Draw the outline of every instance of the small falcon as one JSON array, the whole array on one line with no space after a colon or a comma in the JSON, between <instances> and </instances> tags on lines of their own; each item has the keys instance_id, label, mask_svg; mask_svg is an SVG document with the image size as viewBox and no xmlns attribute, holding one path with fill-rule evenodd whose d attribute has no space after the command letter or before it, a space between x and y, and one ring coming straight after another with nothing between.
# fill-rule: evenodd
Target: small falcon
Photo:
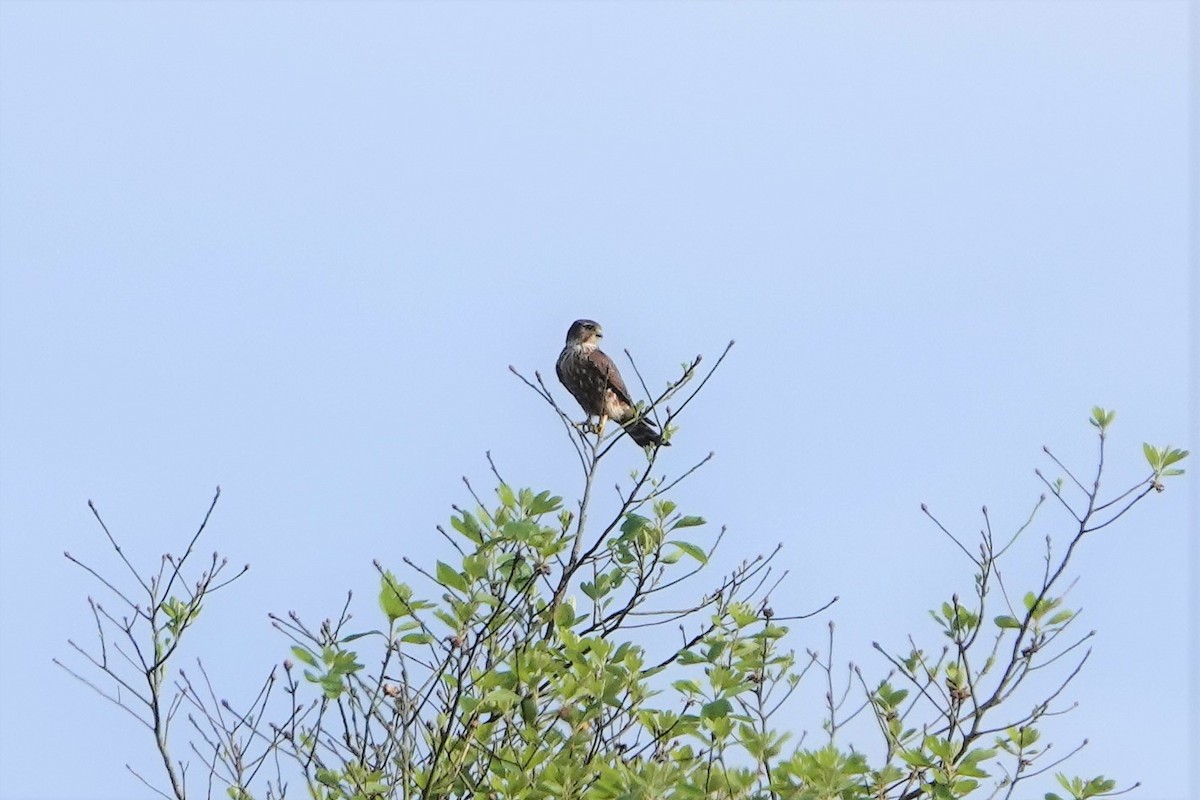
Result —
<instances>
[{"instance_id":1,"label":"small falcon","mask_svg":"<svg viewBox=\"0 0 1200 800\"><path fill-rule=\"evenodd\" d=\"M599 418L596 427L597 434L602 433L606 420L611 419L623 426L631 438L640 446L660 445L667 446L650 420L639 416L626 386L615 364L598 346L603 333L600 325L592 320L582 319L574 322L568 330L565 346L556 362L556 372L560 381L576 399L588 415L588 422L593 415Z\"/></svg>"}]
</instances>

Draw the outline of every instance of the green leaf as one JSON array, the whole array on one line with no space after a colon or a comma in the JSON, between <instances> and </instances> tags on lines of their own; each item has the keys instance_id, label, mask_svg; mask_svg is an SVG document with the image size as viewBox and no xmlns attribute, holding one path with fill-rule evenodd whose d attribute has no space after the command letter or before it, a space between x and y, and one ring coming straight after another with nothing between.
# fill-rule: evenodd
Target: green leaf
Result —
<instances>
[{"instance_id":1,"label":"green leaf","mask_svg":"<svg viewBox=\"0 0 1200 800\"><path fill-rule=\"evenodd\" d=\"M1012 616L1006 615L1002 615L995 617L994 622L999 628L1011 628L1015 629L1020 628L1020 622Z\"/></svg>"},{"instance_id":2,"label":"green leaf","mask_svg":"<svg viewBox=\"0 0 1200 800\"><path fill-rule=\"evenodd\" d=\"M699 564L704 565L708 563L708 557L705 551L697 545L688 542L678 541L669 542L690 557L696 560Z\"/></svg>"},{"instance_id":3,"label":"green leaf","mask_svg":"<svg viewBox=\"0 0 1200 800\"><path fill-rule=\"evenodd\" d=\"M702 719L711 719L725 717L729 715L732 711L732 706L729 700L721 698L705 704L702 706L700 715Z\"/></svg>"},{"instance_id":4,"label":"green leaf","mask_svg":"<svg viewBox=\"0 0 1200 800\"><path fill-rule=\"evenodd\" d=\"M677 521L671 526L671 530L682 528L701 526L706 524L706 520L699 516L684 516Z\"/></svg>"},{"instance_id":5,"label":"green leaf","mask_svg":"<svg viewBox=\"0 0 1200 800\"><path fill-rule=\"evenodd\" d=\"M315 657L307 650L299 646L292 646L291 651L296 658L303 663L315 668L319 665Z\"/></svg>"},{"instance_id":6,"label":"green leaf","mask_svg":"<svg viewBox=\"0 0 1200 800\"><path fill-rule=\"evenodd\" d=\"M1165 455L1163 459L1163 466L1168 466L1184 459L1190 454L1188 450L1174 449L1170 449L1169 445L1165 449L1169 451Z\"/></svg>"},{"instance_id":7,"label":"green leaf","mask_svg":"<svg viewBox=\"0 0 1200 800\"><path fill-rule=\"evenodd\" d=\"M511 509L516 507L516 497L511 489L507 484L501 483L497 488L497 493L503 506Z\"/></svg>"},{"instance_id":8,"label":"green leaf","mask_svg":"<svg viewBox=\"0 0 1200 800\"><path fill-rule=\"evenodd\" d=\"M433 640L429 634L422 632L413 632L405 635L401 637L400 641L404 643L423 645L430 644Z\"/></svg>"},{"instance_id":9,"label":"green leaf","mask_svg":"<svg viewBox=\"0 0 1200 800\"><path fill-rule=\"evenodd\" d=\"M453 528L476 544L481 544L483 540L481 528L476 520L470 513L463 511L461 517L452 517L450 521Z\"/></svg>"},{"instance_id":10,"label":"green leaf","mask_svg":"<svg viewBox=\"0 0 1200 800\"><path fill-rule=\"evenodd\" d=\"M316 780L323 785L336 790L340 784L340 774L324 768L319 768L316 773Z\"/></svg>"},{"instance_id":11,"label":"green leaf","mask_svg":"<svg viewBox=\"0 0 1200 800\"><path fill-rule=\"evenodd\" d=\"M755 634L753 638L761 638L769 640L780 639L787 635L788 629L787 627L775 625L768 623L759 634Z\"/></svg>"},{"instance_id":12,"label":"green leaf","mask_svg":"<svg viewBox=\"0 0 1200 800\"><path fill-rule=\"evenodd\" d=\"M1048 620L1047 624L1052 626L1061 624L1069 620L1074 616L1074 612L1067 610L1063 610L1054 615Z\"/></svg>"},{"instance_id":13,"label":"green leaf","mask_svg":"<svg viewBox=\"0 0 1200 800\"><path fill-rule=\"evenodd\" d=\"M504 524L502 531L504 537L509 540L522 543L527 543L543 529L536 523L529 521L511 521Z\"/></svg>"},{"instance_id":14,"label":"green leaf","mask_svg":"<svg viewBox=\"0 0 1200 800\"><path fill-rule=\"evenodd\" d=\"M521 701L521 697L511 690L504 688L496 688L488 692L481 700L481 706L502 712L506 712L518 705Z\"/></svg>"},{"instance_id":15,"label":"green leaf","mask_svg":"<svg viewBox=\"0 0 1200 800\"><path fill-rule=\"evenodd\" d=\"M1161 459L1157 450L1148 443L1143 443L1143 452L1150 466L1157 471L1161 465Z\"/></svg>"},{"instance_id":16,"label":"green leaf","mask_svg":"<svg viewBox=\"0 0 1200 800\"><path fill-rule=\"evenodd\" d=\"M1006 731L1011 741L1018 747L1022 749L1027 749L1037 742L1040 737L1040 733L1036 728L1030 727L1009 727Z\"/></svg>"},{"instance_id":17,"label":"green leaf","mask_svg":"<svg viewBox=\"0 0 1200 800\"><path fill-rule=\"evenodd\" d=\"M989 773L980 768L979 763L994 758L996 754L994 750L988 749L979 749L969 752L959 765L956 772L961 776L973 778L985 778L989 777Z\"/></svg>"},{"instance_id":18,"label":"green leaf","mask_svg":"<svg viewBox=\"0 0 1200 800\"><path fill-rule=\"evenodd\" d=\"M411 596L411 591L403 584L399 583L391 571L384 571L381 581L381 589L379 597L380 607L391 622L407 614L409 609L407 601Z\"/></svg>"},{"instance_id":19,"label":"green leaf","mask_svg":"<svg viewBox=\"0 0 1200 800\"><path fill-rule=\"evenodd\" d=\"M529 513L532 515L539 515L557 510L561 507L562 498L558 496L551 496L549 491L544 491L535 496L529 505Z\"/></svg>"},{"instance_id":20,"label":"green leaf","mask_svg":"<svg viewBox=\"0 0 1200 800\"><path fill-rule=\"evenodd\" d=\"M953 758L954 745L948 740L929 735L924 739L923 747L943 761L948 762Z\"/></svg>"},{"instance_id":21,"label":"green leaf","mask_svg":"<svg viewBox=\"0 0 1200 800\"><path fill-rule=\"evenodd\" d=\"M903 750L900 753L901 759L911 766L919 768L931 767L933 763L922 749L914 748L913 749Z\"/></svg>"},{"instance_id":22,"label":"green leaf","mask_svg":"<svg viewBox=\"0 0 1200 800\"><path fill-rule=\"evenodd\" d=\"M489 557L484 553L472 553L465 556L463 560L463 570L471 579L478 579L486 577L488 571L489 561Z\"/></svg>"},{"instance_id":23,"label":"green leaf","mask_svg":"<svg viewBox=\"0 0 1200 800\"><path fill-rule=\"evenodd\" d=\"M438 561L436 567L436 576L439 583L448 588L455 589L464 593L469 589L466 580L455 570L450 566L442 561Z\"/></svg>"},{"instance_id":24,"label":"green leaf","mask_svg":"<svg viewBox=\"0 0 1200 800\"><path fill-rule=\"evenodd\" d=\"M537 700L531 695L527 695L521 700L520 707L520 711L523 722L527 725L531 725L536 721L538 712Z\"/></svg>"},{"instance_id":25,"label":"green leaf","mask_svg":"<svg viewBox=\"0 0 1200 800\"><path fill-rule=\"evenodd\" d=\"M649 519L636 514L629 514L619 528L625 536L632 536L649 525Z\"/></svg>"},{"instance_id":26,"label":"green leaf","mask_svg":"<svg viewBox=\"0 0 1200 800\"><path fill-rule=\"evenodd\" d=\"M563 602L556 607L554 617L556 626L560 628L569 628L573 626L575 621L575 613L570 603Z\"/></svg>"},{"instance_id":27,"label":"green leaf","mask_svg":"<svg viewBox=\"0 0 1200 800\"><path fill-rule=\"evenodd\" d=\"M322 687L326 698L333 700L338 698L343 692L344 688L341 674L336 673L331 673L320 678L318 682Z\"/></svg>"},{"instance_id":28,"label":"green leaf","mask_svg":"<svg viewBox=\"0 0 1200 800\"><path fill-rule=\"evenodd\" d=\"M759 616L749 604L742 602L730 603L728 611L729 615L736 624L740 627L745 627L759 620Z\"/></svg>"}]
</instances>

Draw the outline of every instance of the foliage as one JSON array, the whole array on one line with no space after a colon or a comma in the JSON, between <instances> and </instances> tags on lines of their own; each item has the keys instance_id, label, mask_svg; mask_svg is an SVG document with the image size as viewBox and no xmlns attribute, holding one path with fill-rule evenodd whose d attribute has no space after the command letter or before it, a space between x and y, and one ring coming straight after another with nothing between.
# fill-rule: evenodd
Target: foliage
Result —
<instances>
[{"instance_id":1,"label":"foliage","mask_svg":"<svg viewBox=\"0 0 1200 800\"><path fill-rule=\"evenodd\" d=\"M310 627L294 613L270 620L290 641L290 654L241 710L218 701L201 663L198 682L183 671L167 685L179 643L214 593L245 572L221 580L225 562L213 558L192 581L190 557L209 515L180 558L165 557L156 575L146 579L125 557L115 538L103 528L131 579L122 581L82 564L124 607L116 616L91 602L100 639L97 653L72 645L103 678L101 684L68 670L152 730L172 796L180 800L223 792L234 800L304 796L326 800L393 798L745 798L947 800L975 794L1009 798L1021 782L1056 769L1065 758L1049 762L1041 725L1088 657L1090 634L1073 635L1076 616L1062 584L1074 552L1090 534L1115 522L1180 469L1186 450L1144 447L1151 474L1123 494L1102 499L1099 488L1112 412L1094 409L1100 449L1094 479L1083 483L1047 449L1063 479L1041 478L1070 520L1061 550L1047 537L1043 578L1024 593L1006 587L1001 568L1047 498L1042 496L1025 523L1005 537L994 532L988 510L975 548L931 518L972 563L974 591L931 610L937 643L893 653L875 643L891 671L873 680L852 664L843 685L833 659L833 625L825 654L808 648L801 657L786 644L790 626L833 604L799 615L781 616L770 606L775 553L747 560L698 590L725 531L707 536L705 519L679 510L668 493L708 459L670 480L657 468L658 447L647 448L647 465L618 487L619 503L604 512L592 496L600 468L623 431L600 438L572 422L537 375L521 379L554 409L580 460L582 489L577 503L509 483L495 470L495 498L484 500L467 484L473 501L440 530L456 555L428 566L403 558L406 580L378 562L378 622L364 629L352 624L350 596L337 618ZM808 746L794 728L777 723L780 708L811 673L827 683L823 740ZM675 397L682 401L657 421L669 440L678 417L728 354L698 381L699 357L643 411L656 416ZM1114 780L1060 776L1058 800L1112 795ZM848 721L873 719L879 737L858 747L841 744ZM190 759L176 759L169 748L181 735L172 725L181 706L188 708Z\"/></svg>"}]
</instances>

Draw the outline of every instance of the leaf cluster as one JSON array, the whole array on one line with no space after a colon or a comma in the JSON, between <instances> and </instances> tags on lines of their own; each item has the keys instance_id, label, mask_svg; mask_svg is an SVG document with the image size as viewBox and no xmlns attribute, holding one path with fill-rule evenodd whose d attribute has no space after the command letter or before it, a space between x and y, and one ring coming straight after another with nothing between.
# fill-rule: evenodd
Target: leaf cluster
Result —
<instances>
[{"instance_id":1,"label":"leaf cluster","mask_svg":"<svg viewBox=\"0 0 1200 800\"><path fill-rule=\"evenodd\" d=\"M781 579L773 564L778 549L711 578L714 554L724 538L700 516L681 511L667 493L709 459L672 477L660 468L656 447L617 489L615 503L601 504L593 492L620 431L602 437L573 424L539 378L527 382L559 415L584 468L580 498L570 505L552 491L516 488L492 465L497 488L486 502L466 481L471 501L439 529L453 552L427 566L404 557L399 571L377 561L377 606L360 625L349 593L340 613L313 626L294 613L269 617L290 643L289 655L241 710L219 700L201 663L198 681L180 670L172 695L167 666L213 592L227 585L214 565L189 585L183 575L187 554L147 581L104 528L117 553L150 601L119 620L94 603L101 651L90 663L142 705L176 800L222 792L234 800L304 796L321 800L379 800L383 798L589 798L786 798L800 800L954 800L978 794L1009 799L1018 786L1063 764L1043 739L1044 721L1071 708L1059 699L1088 659L1091 633L1075 633L1079 612L1069 601L1068 568L1078 547L1176 474L1187 451L1144 446L1152 474L1113 498L1099 490L1112 411L1093 410L1100 445L1094 477L1082 482L1048 450L1046 454L1067 477L1043 480L1068 521L1058 549L1047 535L1041 580L1023 592L1009 585L1007 565L1047 498L1043 495L1024 522L1008 535L997 532L985 506L978 541L971 546L922 508L972 565L972 591L931 609L932 643L911 636L898 651L874 644L891 670L872 680L854 663L843 673L834 658L834 625L823 650L789 648L790 626L831 606L783 616L769 602ZM824 682L823 738L812 743L788 715L789 701L805 681ZM1060 787L1074 800L1117 794L1114 780L1057 775ZM182 705L190 709L192 761L171 757L172 719ZM108 658L111 627L134 651L132 679ZM682 392L697 375L697 358L644 413ZM878 737L847 743L846 725L856 718L873 722ZM128 699L80 677L126 711ZM101 572L85 567L121 599L128 595ZM661 424L670 432L679 414L668 409Z\"/></svg>"}]
</instances>

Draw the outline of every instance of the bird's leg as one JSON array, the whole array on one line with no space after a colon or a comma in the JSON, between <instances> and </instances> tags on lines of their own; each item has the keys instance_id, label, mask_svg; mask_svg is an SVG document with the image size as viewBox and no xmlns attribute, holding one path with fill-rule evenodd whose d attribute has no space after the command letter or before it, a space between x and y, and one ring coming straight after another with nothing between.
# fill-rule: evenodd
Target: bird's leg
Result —
<instances>
[{"instance_id":1,"label":"bird's leg","mask_svg":"<svg viewBox=\"0 0 1200 800\"><path fill-rule=\"evenodd\" d=\"M602 436L604 428L608 418L605 414L599 414L595 431L599 439Z\"/></svg>"}]
</instances>

